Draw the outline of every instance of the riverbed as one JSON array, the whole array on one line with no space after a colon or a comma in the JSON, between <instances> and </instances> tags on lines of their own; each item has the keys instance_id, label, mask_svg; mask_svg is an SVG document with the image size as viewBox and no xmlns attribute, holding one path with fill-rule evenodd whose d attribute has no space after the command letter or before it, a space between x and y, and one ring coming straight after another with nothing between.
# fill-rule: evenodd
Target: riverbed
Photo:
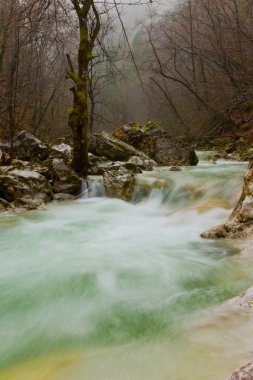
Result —
<instances>
[{"instance_id":1,"label":"riverbed","mask_svg":"<svg viewBox=\"0 0 253 380\"><path fill-rule=\"evenodd\" d=\"M203 153L198 167L186 167L176 173L164 168L138 175L135 193L131 203L105 198L98 178L90 196L78 200L52 204L44 211L35 211L0 217L0 256L1 260L0 287L0 380L186 380L225 380L235 367L252 358L253 319L251 315L237 313L220 306L227 300L247 289L253 282L253 258L240 255L243 243L236 241L210 241L199 238L201 232L225 221L239 198L247 163L220 161L216 164L208 164Z\"/></svg>"}]
</instances>

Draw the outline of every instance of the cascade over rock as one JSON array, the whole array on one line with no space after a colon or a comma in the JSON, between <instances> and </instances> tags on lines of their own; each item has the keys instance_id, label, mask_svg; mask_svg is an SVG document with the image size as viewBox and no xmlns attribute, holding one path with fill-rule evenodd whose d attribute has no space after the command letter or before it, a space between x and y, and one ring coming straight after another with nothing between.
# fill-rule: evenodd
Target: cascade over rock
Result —
<instances>
[{"instance_id":1,"label":"cascade over rock","mask_svg":"<svg viewBox=\"0 0 253 380\"><path fill-rule=\"evenodd\" d=\"M136 156L140 157L144 159L149 159L143 152L138 151L132 146L109 134L105 132L101 132L99 133L95 133L90 136L89 147L89 152L97 156L103 156L110 160L115 161L119 161L123 160L124 161L128 160L131 156Z\"/></svg>"},{"instance_id":2,"label":"cascade over rock","mask_svg":"<svg viewBox=\"0 0 253 380\"><path fill-rule=\"evenodd\" d=\"M127 201L130 200L134 191L135 181L134 174L130 171L123 167L121 167L117 170L112 170L108 171L103 174L104 184L106 195L110 197L117 198Z\"/></svg>"},{"instance_id":3,"label":"cascade over rock","mask_svg":"<svg viewBox=\"0 0 253 380\"><path fill-rule=\"evenodd\" d=\"M151 122L146 125L140 125L135 123L131 123L115 130L114 129L113 135L124 142L133 146L137 149L143 152L158 163L159 165L168 166L180 166L187 165L192 166L197 165L198 159L195 151L185 142L179 140L181 139L173 138L167 133L156 123Z\"/></svg>"},{"instance_id":4,"label":"cascade over rock","mask_svg":"<svg viewBox=\"0 0 253 380\"><path fill-rule=\"evenodd\" d=\"M249 236L253 234L253 161L250 161L248 169L244 178L244 184L242 193L240 199L228 220L224 225L220 225L213 228L208 231L204 232L201 236L205 238L215 239L220 238L241 238Z\"/></svg>"}]
</instances>

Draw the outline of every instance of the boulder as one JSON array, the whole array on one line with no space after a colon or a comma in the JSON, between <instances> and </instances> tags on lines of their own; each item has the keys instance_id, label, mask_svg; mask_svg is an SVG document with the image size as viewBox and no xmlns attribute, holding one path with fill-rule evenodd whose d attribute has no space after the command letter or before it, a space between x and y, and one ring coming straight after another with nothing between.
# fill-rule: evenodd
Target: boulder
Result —
<instances>
[{"instance_id":1,"label":"boulder","mask_svg":"<svg viewBox=\"0 0 253 380\"><path fill-rule=\"evenodd\" d=\"M52 188L50 184L45 177L35 171L14 169L7 172L0 172L0 197L8 201L8 202L12 202L23 197L28 196L31 198L39 198L48 201L52 199Z\"/></svg>"},{"instance_id":2,"label":"boulder","mask_svg":"<svg viewBox=\"0 0 253 380\"><path fill-rule=\"evenodd\" d=\"M25 160L29 161L33 159L38 159L42 161L48 158L49 154L49 146L43 143L37 138L27 131L21 131L16 137L14 141L13 148L13 153L16 159Z\"/></svg>"},{"instance_id":3,"label":"boulder","mask_svg":"<svg viewBox=\"0 0 253 380\"><path fill-rule=\"evenodd\" d=\"M82 180L73 169L66 164L63 159L54 159L48 163L51 171L52 184L54 193L62 193L75 194L81 191L82 184Z\"/></svg>"},{"instance_id":4,"label":"boulder","mask_svg":"<svg viewBox=\"0 0 253 380\"><path fill-rule=\"evenodd\" d=\"M115 161L127 161L130 157L135 156L142 157L144 160L149 158L142 152L137 151L134 147L107 133L102 132L100 133L95 133L90 136L89 145L89 152L97 156L103 156L110 160Z\"/></svg>"},{"instance_id":5,"label":"boulder","mask_svg":"<svg viewBox=\"0 0 253 380\"><path fill-rule=\"evenodd\" d=\"M197 165L198 159L194 150L184 141L178 138L173 138L161 128L157 123L150 122L146 125L141 125L134 123L129 124L117 129L113 132L113 136L133 146L137 149L143 152L158 163L159 165L170 166Z\"/></svg>"},{"instance_id":6,"label":"boulder","mask_svg":"<svg viewBox=\"0 0 253 380\"><path fill-rule=\"evenodd\" d=\"M253 380L253 362L250 362L248 363L239 369L238 369L227 379L230 380Z\"/></svg>"},{"instance_id":7,"label":"boulder","mask_svg":"<svg viewBox=\"0 0 253 380\"><path fill-rule=\"evenodd\" d=\"M117 198L127 201L131 200L132 195L134 191L135 183L134 173L130 171L123 167L119 168L121 169L108 171L103 174L104 185L105 189L106 195L110 197Z\"/></svg>"},{"instance_id":8,"label":"boulder","mask_svg":"<svg viewBox=\"0 0 253 380\"><path fill-rule=\"evenodd\" d=\"M135 173L139 173L143 171L143 170L148 171L152 171L155 166L156 168L157 164L154 160L150 159L144 159L140 157L136 156L133 156L126 162L125 167L130 170L134 171Z\"/></svg>"},{"instance_id":9,"label":"boulder","mask_svg":"<svg viewBox=\"0 0 253 380\"><path fill-rule=\"evenodd\" d=\"M108 161L106 157L100 156L100 157L95 155L91 153L88 154L89 158L89 175L103 175L104 171L106 170L107 166L112 164L112 161Z\"/></svg>"},{"instance_id":10,"label":"boulder","mask_svg":"<svg viewBox=\"0 0 253 380\"><path fill-rule=\"evenodd\" d=\"M211 239L224 238L244 238L253 234L253 161L250 161L248 169L244 178L244 184L241 197L232 213L227 221L224 225L220 225L213 228L205 232L200 236Z\"/></svg>"},{"instance_id":11,"label":"boulder","mask_svg":"<svg viewBox=\"0 0 253 380\"><path fill-rule=\"evenodd\" d=\"M212 163L216 163L217 160L223 159L227 159L227 154L224 154L217 152L214 151L214 152L209 153L208 157L208 161Z\"/></svg>"},{"instance_id":12,"label":"boulder","mask_svg":"<svg viewBox=\"0 0 253 380\"><path fill-rule=\"evenodd\" d=\"M14 206L19 208L23 208L27 210L44 209L45 209L46 206L44 201L42 198L42 197L31 198L30 196L24 196L24 197L16 199L14 202Z\"/></svg>"},{"instance_id":13,"label":"boulder","mask_svg":"<svg viewBox=\"0 0 253 380\"><path fill-rule=\"evenodd\" d=\"M72 149L70 145L64 143L60 143L62 144L55 145L51 147L50 152L50 157L55 158L64 158L68 160L70 160L72 156Z\"/></svg>"}]
</instances>

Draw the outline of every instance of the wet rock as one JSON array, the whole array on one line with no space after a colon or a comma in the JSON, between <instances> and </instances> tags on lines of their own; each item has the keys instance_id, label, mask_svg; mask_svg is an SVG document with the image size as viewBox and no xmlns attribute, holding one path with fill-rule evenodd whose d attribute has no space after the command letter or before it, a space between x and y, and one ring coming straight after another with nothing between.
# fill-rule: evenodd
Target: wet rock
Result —
<instances>
[{"instance_id":1,"label":"wet rock","mask_svg":"<svg viewBox=\"0 0 253 380\"><path fill-rule=\"evenodd\" d=\"M54 159L49 163L50 171L51 169L52 184L54 193L63 193L74 194L78 193L81 189L82 185L82 180L73 169L66 164L63 159Z\"/></svg>"},{"instance_id":2,"label":"wet rock","mask_svg":"<svg viewBox=\"0 0 253 380\"><path fill-rule=\"evenodd\" d=\"M250 362L248 363L239 369L238 369L226 380L253 380L253 362Z\"/></svg>"},{"instance_id":3,"label":"wet rock","mask_svg":"<svg viewBox=\"0 0 253 380\"><path fill-rule=\"evenodd\" d=\"M108 159L106 157L102 156L96 156L95 154L89 153L88 152L89 163L90 165L94 165L103 164L104 162L108 162Z\"/></svg>"},{"instance_id":4,"label":"wet rock","mask_svg":"<svg viewBox=\"0 0 253 380\"><path fill-rule=\"evenodd\" d=\"M117 198L127 201L131 200L132 195L134 191L135 183L134 173L130 171L123 167L119 168L121 169L108 171L103 174L104 185L105 189L106 195L110 197Z\"/></svg>"},{"instance_id":5,"label":"wet rock","mask_svg":"<svg viewBox=\"0 0 253 380\"><path fill-rule=\"evenodd\" d=\"M32 198L28 196L24 196L24 197L16 199L14 202L14 206L19 208L23 208L27 210L44 209L46 208L45 201L40 197Z\"/></svg>"},{"instance_id":6,"label":"wet rock","mask_svg":"<svg viewBox=\"0 0 253 380\"><path fill-rule=\"evenodd\" d=\"M248 169L244 178L244 184L242 194L239 201L236 206L228 220L224 225L220 225L213 228L208 231L204 232L201 236L205 238L213 239L224 238L244 238L253 234L253 161L251 161L249 165Z\"/></svg>"},{"instance_id":7,"label":"wet rock","mask_svg":"<svg viewBox=\"0 0 253 380\"><path fill-rule=\"evenodd\" d=\"M29 168L30 165L29 161L20 160L18 159L13 159L12 162L12 166L16 168L17 169L25 170ZM31 170L30 168L29 170Z\"/></svg>"},{"instance_id":8,"label":"wet rock","mask_svg":"<svg viewBox=\"0 0 253 380\"><path fill-rule=\"evenodd\" d=\"M249 161L253 159L253 141L251 136L251 138L241 137L240 139L235 142L235 145L234 143L236 153L240 156L240 160L243 161Z\"/></svg>"},{"instance_id":9,"label":"wet rock","mask_svg":"<svg viewBox=\"0 0 253 380\"><path fill-rule=\"evenodd\" d=\"M0 197L8 201L8 202L12 202L18 199L26 196L30 196L32 198L40 197L42 194L46 201L52 200L52 188L50 184L45 177L35 171L23 170L14 169L5 173L0 173Z\"/></svg>"},{"instance_id":10,"label":"wet rock","mask_svg":"<svg viewBox=\"0 0 253 380\"><path fill-rule=\"evenodd\" d=\"M57 201L61 201L72 200L74 199L72 195L71 194L61 193L56 193L58 194L54 194L54 200Z\"/></svg>"},{"instance_id":11,"label":"wet rock","mask_svg":"<svg viewBox=\"0 0 253 380\"><path fill-rule=\"evenodd\" d=\"M60 143L62 144L55 145L51 147L50 152L50 157L55 158L64 158L68 160L70 160L72 156L72 149L70 145L64 143Z\"/></svg>"},{"instance_id":12,"label":"wet rock","mask_svg":"<svg viewBox=\"0 0 253 380\"><path fill-rule=\"evenodd\" d=\"M236 161L249 161L253 159L253 141L252 137L249 136L245 137L241 137L241 138L228 143L223 139L225 138L216 139L213 141L206 141L207 144L198 143L198 148L206 150L214 150L215 152L210 154L212 155L215 154L219 156L219 159L226 159ZM211 162L211 156L210 159Z\"/></svg>"},{"instance_id":13,"label":"wet rock","mask_svg":"<svg viewBox=\"0 0 253 380\"><path fill-rule=\"evenodd\" d=\"M253 287L251 287L245 292L229 301L233 308L240 310L247 310L253 312Z\"/></svg>"},{"instance_id":14,"label":"wet rock","mask_svg":"<svg viewBox=\"0 0 253 380\"><path fill-rule=\"evenodd\" d=\"M168 169L171 171L176 171L177 172L182 170L180 168L176 166L173 166Z\"/></svg>"},{"instance_id":15,"label":"wet rock","mask_svg":"<svg viewBox=\"0 0 253 380\"><path fill-rule=\"evenodd\" d=\"M130 158L125 165L126 168L135 172L136 173L141 173L143 170L148 171L152 171L155 166L156 168L157 164L154 160L150 159L144 159L140 157L136 156L134 156Z\"/></svg>"},{"instance_id":16,"label":"wet rock","mask_svg":"<svg viewBox=\"0 0 253 380\"><path fill-rule=\"evenodd\" d=\"M208 161L214 164L218 161L216 160L223 159L227 159L227 154L223 154L216 152L211 152L208 156Z\"/></svg>"},{"instance_id":17,"label":"wet rock","mask_svg":"<svg viewBox=\"0 0 253 380\"><path fill-rule=\"evenodd\" d=\"M89 147L89 152L97 156L103 156L110 160L115 161L124 161L128 160L131 156L138 156L148 160L148 157L142 152L137 151L134 147L125 143L119 139L114 137L107 133L102 132L100 133L95 133L90 136Z\"/></svg>"},{"instance_id":18,"label":"wet rock","mask_svg":"<svg viewBox=\"0 0 253 380\"><path fill-rule=\"evenodd\" d=\"M25 160L29 161L35 158L40 160L42 161L48 158L49 154L49 146L43 143L29 132L25 131L21 131L16 137L14 141L13 148L13 153L14 157L21 160Z\"/></svg>"},{"instance_id":19,"label":"wet rock","mask_svg":"<svg viewBox=\"0 0 253 380\"><path fill-rule=\"evenodd\" d=\"M89 153L89 175L103 175L104 172L108 166L112 164L112 161L108 161L106 158L102 156L102 157L97 156L91 153Z\"/></svg>"},{"instance_id":20,"label":"wet rock","mask_svg":"<svg viewBox=\"0 0 253 380\"><path fill-rule=\"evenodd\" d=\"M231 161L235 161L239 162L242 161L242 160L239 154L235 152L231 153L230 153L227 155L227 159Z\"/></svg>"},{"instance_id":21,"label":"wet rock","mask_svg":"<svg viewBox=\"0 0 253 380\"><path fill-rule=\"evenodd\" d=\"M5 211L6 211L7 207L8 209L10 205L9 206L9 202L2 198L0 198L0 212Z\"/></svg>"},{"instance_id":22,"label":"wet rock","mask_svg":"<svg viewBox=\"0 0 253 380\"><path fill-rule=\"evenodd\" d=\"M51 172L49 167L43 164L35 163L27 167L30 168L30 170L34 171L42 175L47 178L47 180L51 181Z\"/></svg>"},{"instance_id":23,"label":"wet rock","mask_svg":"<svg viewBox=\"0 0 253 380\"><path fill-rule=\"evenodd\" d=\"M141 125L134 123L129 124L117 129L113 132L114 136L142 151L151 158L156 161L159 165L168 166L197 165L198 159L194 150L184 141L178 138L173 138L167 133L156 123L151 122L146 125Z\"/></svg>"}]
</instances>

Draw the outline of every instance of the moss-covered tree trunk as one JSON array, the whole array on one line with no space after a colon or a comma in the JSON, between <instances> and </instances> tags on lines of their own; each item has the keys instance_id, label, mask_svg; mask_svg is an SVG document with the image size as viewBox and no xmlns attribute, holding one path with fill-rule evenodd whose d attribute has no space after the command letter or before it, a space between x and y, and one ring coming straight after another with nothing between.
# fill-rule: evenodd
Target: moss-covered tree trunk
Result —
<instances>
[{"instance_id":1,"label":"moss-covered tree trunk","mask_svg":"<svg viewBox=\"0 0 253 380\"><path fill-rule=\"evenodd\" d=\"M88 89L89 76L88 71L90 62L92 59L92 53L95 43L95 41L100 29L100 24L99 15L93 1L91 0L71 0L79 20L79 37L78 60L78 71L75 73L70 57L67 56L70 69L69 74L75 85L71 88L73 95L73 107L70 109L68 122L70 129L71 127L73 142L73 151L72 166L78 174L86 178L88 174L88 144L89 122L89 112ZM88 18L93 17L94 21L90 30L89 27Z\"/></svg>"}]
</instances>

